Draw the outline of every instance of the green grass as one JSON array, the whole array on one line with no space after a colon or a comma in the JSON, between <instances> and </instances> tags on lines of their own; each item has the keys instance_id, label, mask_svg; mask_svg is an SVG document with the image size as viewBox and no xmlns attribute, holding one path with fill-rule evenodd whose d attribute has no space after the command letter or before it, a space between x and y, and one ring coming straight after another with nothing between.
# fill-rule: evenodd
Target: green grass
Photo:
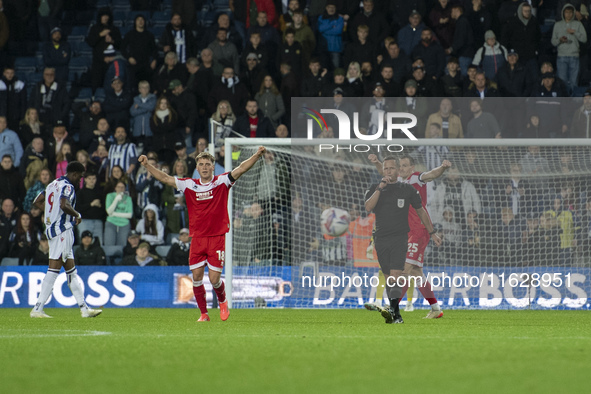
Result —
<instances>
[{"instance_id":1,"label":"green grass","mask_svg":"<svg viewBox=\"0 0 591 394\"><path fill-rule=\"evenodd\" d=\"M55 319L30 319L26 309L2 309L0 313L0 393L227 393L402 393L409 392L460 393L497 393L584 392L589 389L588 375L591 365L591 313L584 311L447 311L441 320L424 320L425 310L404 313L404 325L385 325L379 313L362 310L232 310L229 322L220 322L217 310L211 311L212 323L196 323L197 311L186 309L109 309L96 319L81 319L75 309L51 309L47 311Z\"/></svg>"}]
</instances>

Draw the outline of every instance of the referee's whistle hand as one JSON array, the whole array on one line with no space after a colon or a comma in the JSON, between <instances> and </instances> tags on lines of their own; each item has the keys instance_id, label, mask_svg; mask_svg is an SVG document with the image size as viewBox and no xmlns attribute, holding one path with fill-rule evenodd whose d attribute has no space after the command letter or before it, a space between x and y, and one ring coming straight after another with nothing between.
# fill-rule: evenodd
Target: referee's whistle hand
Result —
<instances>
[{"instance_id":1,"label":"referee's whistle hand","mask_svg":"<svg viewBox=\"0 0 591 394\"><path fill-rule=\"evenodd\" d=\"M383 182L384 183L390 183L392 180L392 178L388 176L386 176L382 178L381 183Z\"/></svg>"}]
</instances>

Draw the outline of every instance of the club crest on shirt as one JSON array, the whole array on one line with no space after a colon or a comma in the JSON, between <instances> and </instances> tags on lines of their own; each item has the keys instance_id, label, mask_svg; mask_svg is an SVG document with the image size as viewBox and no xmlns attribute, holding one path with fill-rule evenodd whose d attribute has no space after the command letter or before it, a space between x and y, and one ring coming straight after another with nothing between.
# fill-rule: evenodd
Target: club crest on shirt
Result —
<instances>
[{"instance_id":1,"label":"club crest on shirt","mask_svg":"<svg viewBox=\"0 0 591 394\"><path fill-rule=\"evenodd\" d=\"M403 199L398 199L397 203L399 208L403 208L404 206L405 200Z\"/></svg>"},{"instance_id":2,"label":"club crest on shirt","mask_svg":"<svg viewBox=\"0 0 591 394\"><path fill-rule=\"evenodd\" d=\"M199 201L208 200L213 198L213 192L211 189L210 191L204 192L196 193L196 200Z\"/></svg>"}]
</instances>

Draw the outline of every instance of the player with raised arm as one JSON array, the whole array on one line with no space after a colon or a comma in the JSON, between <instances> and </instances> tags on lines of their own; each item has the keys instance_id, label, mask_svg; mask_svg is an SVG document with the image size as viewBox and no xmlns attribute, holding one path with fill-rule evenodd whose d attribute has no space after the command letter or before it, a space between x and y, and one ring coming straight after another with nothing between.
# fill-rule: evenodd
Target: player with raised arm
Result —
<instances>
[{"instance_id":1,"label":"player with raised arm","mask_svg":"<svg viewBox=\"0 0 591 394\"><path fill-rule=\"evenodd\" d=\"M404 271L409 229L409 209L412 205L430 237L437 245L441 245L441 240L436 233L428 215L422 204L420 192L408 184L398 181L399 163L395 157L389 156L384 159L382 172L383 178L379 184L371 186L365 195L365 207L368 212L373 211L376 217L376 223L374 237L375 247L380 267L386 278L390 308L377 307L388 324L393 323L403 323L399 308L399 302L402 295L402 288L408 277ZM399 283L399 278L407 278Z\"/></svg>"},{"instance_id":2,"label":"player with raised arm","mask_svg":"<svg viewBox=\"0 0 591 394\"><path fill-rule=\"evenodd\" d=\"M76 202L75 185L79 184L80 180L85 172L85 167L80 162L72 161L67 166L66 175L50 183L45 190L36 197L34 204L40 209L44 209L44 215L46 227L45 234L49 242L49 264L48 271L43 281L37 303L30 313L31 318L52 318L44 312L44 305L52 292L55 281L58 276L62 266L65 268L68 284L76 300L83 318L94 317L98 316L102 311L89 308L84 299L84 292L77 275L72 247L74 243L73 227L81 223L82 219L81 214L74 209Z\"/></svg>"},{"instance_id":3,"label":"player with raised arm","mask_svg":"<svg viewBox=\"0 0 591 394\"><path fill-rule=\"evenodd\" d=\"M204 270L207 263L209 270L209 278L219 301L221 320L226 321L229 316L228 303L225 292L225 285L221 277L224 265L225 245L225 234L229 231L230 225L227 206L230 189L236 180L253 167L266 150L262 145L255 153L233 170L220 175L214 175L215 158L209 152L202 152L196 158L200 179L182 178L173 177L159 170L149 163L145 155L140 156L138 160L156 179L163 183L179 190L184 194L189 216L189 228L192 239L188 263L193 276L193 290L201 315L198 321L210 321L207 309L205 289L203 283Z\"/></svg>"},{"instance_id":4,"label":"player with raised arm","mask_svg":"<svg viewBox=\"0 0 591 394\"><path fill-rule=\"evenodd\" d=\"M410 276L424 278L418 289L431 306L431 310L426 317L429 319L441 318L443 314L432 289L431 285L426 279L423 272L424 253L430 238L425 226L422 223L415 209L411 207L408 218L410 227L408 235L408 245L404 273ZM415 172L415 164L414 159L410 156L405 155L399 159L400 164L399 175L402 178L403 182L412 185L421 195L422 205L426 213L427 195L427 183L432 181L443 175L452 165L450 161L444 160L440 166L427 172ZM373 163L380 174L382 174L382 163L378 160L377 156L372 154L367 158ZM377 310L377 307L371 304L366 304L367 309ZM412 311L412 304L409 305L408 311ZM411 301L411 292L409 292L409 304ZM402 298L407 289L403 288Z\"/></svg>"}]
</instances>

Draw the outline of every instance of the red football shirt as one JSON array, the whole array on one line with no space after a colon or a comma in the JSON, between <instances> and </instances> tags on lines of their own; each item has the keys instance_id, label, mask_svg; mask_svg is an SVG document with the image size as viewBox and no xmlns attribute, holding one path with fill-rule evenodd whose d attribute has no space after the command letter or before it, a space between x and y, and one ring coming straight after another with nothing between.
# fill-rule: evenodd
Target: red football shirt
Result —
<instances>
[{"instance_id":1,"label":"red football shirt","mask_svg":"<svg viewBox=\"0 0 591 394\"><path fill-rule=\"evenodd\" d=\"M212 181L206 184L202 184L200 179L182 178L175 178L176 184L176 188L184 194L188 211L189 219L189 228L191 237L207 237L223 235L229 231L230 224L228 213L228 203L229 191L234 182L231 178L229 172L213 177Z\"/></svg>"},{"instance_id":2,"label":"red football shirt","mask_svg":"<svg viewBox=\"0 0 591 394\"><path fill-rule=\"evenodd\" d=\"M404 180L404 183L407 183L414 187L419 193L421 198L423 208L427 211L426 209L427 199L427 184L420 179L422 172L414 172L408 179ZM419 230L425 228L420 219L414 208L411 206L409 210L409 214L408 218L411 231Z\"/></svg>"}]
</instances>

